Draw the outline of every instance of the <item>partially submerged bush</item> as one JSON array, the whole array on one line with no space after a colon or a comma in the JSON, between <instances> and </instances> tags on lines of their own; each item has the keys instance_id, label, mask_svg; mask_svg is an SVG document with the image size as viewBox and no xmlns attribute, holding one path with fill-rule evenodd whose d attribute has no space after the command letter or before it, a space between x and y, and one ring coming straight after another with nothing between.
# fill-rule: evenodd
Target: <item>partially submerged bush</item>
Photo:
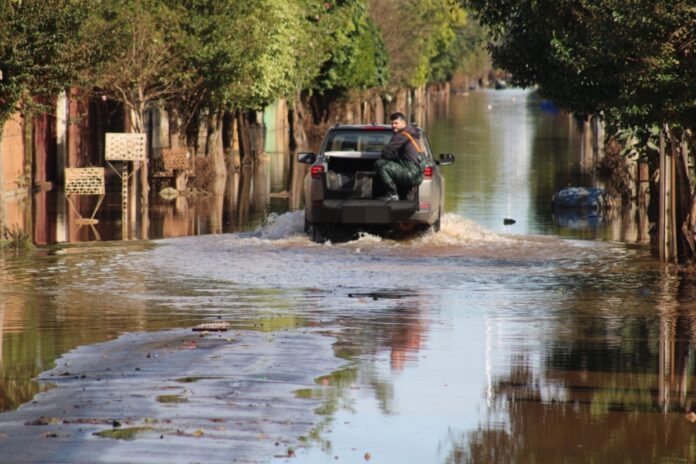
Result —
<instances>
[{"instance_id":1,"label":"partially submerged bush","mask_svg":"<svg viewBox=\"0 0 696 464\"><path fill-rule=\"evenodd\" d=\"M600 159L596 168L599 178L605 181L608 193L612 196L620 196L624 198L629 198L631 194L631 186L634 181L631 175L626 159L621 152L621 147L617 140L612 137L607 142L605 148L605 156Z\"/></svg>"},{"instance_id":2,"label":"partially submerged bush","mask_svg":"<svg viewBox=\"0 0 696 464\"><path fill-rule=\"evenodd\" d=\"M196 191L210 192L215 179L215 171L211 159L207 157L196 157L194 161L195 163L195 177L191 178L189 182L192 189Z\"/></svg>"},{"instance_id":3,"label":"partially submerged bush","mask_svg":"<svg viewBox=\"0 0 696 464\"><path fill-rule=\"evenodd\" d=\"M0 243L0 249L18 252L32 250L34 247L30 234L22 230L16 225L11 228L3 227Z\"/></svg>"}]
</instances>

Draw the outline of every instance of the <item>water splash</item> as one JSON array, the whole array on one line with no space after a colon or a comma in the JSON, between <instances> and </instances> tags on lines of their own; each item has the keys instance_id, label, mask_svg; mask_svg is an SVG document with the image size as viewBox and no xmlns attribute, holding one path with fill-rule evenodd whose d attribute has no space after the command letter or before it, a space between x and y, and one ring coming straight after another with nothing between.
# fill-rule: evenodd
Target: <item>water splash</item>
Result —
<instances>
[{"instance_id":1,"label":"water splash","mask_svg":"<svg viewBox=\"0 0 696 464\"><path fill-rule=\"evenodd\" d=\"M487 229L475 222L455 213L446 213L441 220L441 228L439 232L430 232L414 242L415 245L439 246L466 245L481 243L498 243L505 244L519 240L512 236L507 236L498 234Z\"/></svg>"},{"instance_id":2,"label":"water splash","mask_svg":"<svg viewBox=\"0 0 696 464\"><path fill-rule=\"evenodd\" d=\"M508 244L512 242L519 242L521 238L497 234L483 227L475 222L455 213L446 213L442 218L440 231L413 236L404 241L400 240L387 239L380 236L361 231L356 239L343 243L336 243L328 242L323 246L360 247L391 247L405 245L412 247L434 247L457 246L483 244ZM306 244L309 240L304 233L304 211L295 211L282 214L271 213L264 224L251 233L235 234L237 238L260 243L270 240L276 244L301 243Z\"/></svg>"},{"instance_id":3,"label":"water splash","mask_svg":"<svg viewBox=\"0 0 696 464\"><path fill-rule=\"evenodd\" d=\"M304 211L299 211L289 212L281 214L271 213L268 217L265 224L255 231L255 235L261 239L272 240L278 240L287 238L304 233Z\"/></svg>"}]
</instances>

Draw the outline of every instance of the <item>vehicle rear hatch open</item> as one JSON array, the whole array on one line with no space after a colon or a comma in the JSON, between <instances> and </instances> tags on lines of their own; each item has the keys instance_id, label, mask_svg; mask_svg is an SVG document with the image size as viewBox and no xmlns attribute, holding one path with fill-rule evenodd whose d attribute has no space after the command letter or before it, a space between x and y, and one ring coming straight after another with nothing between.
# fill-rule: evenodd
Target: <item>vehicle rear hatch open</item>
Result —
<instances>
[{"instance_id":1,"label":"vehicle rear hatch open","mask_svg":"<svg viewBox=\"0 0 696 464\"><path fill-rule=\"evenodd\" d=\"M325 198L338 199L369 199L373 198L373 190L375 174L374 169L374 163L379 157L379 153L343 152L328 152L326 155L328 167L326 174L326 185Z\"/></svg>"}]
</instances>

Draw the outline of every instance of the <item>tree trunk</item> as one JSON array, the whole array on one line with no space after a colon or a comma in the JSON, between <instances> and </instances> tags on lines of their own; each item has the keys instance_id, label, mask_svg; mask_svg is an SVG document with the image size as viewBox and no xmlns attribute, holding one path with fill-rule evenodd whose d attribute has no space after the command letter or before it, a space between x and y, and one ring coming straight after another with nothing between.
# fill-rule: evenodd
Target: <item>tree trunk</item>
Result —
<instances>
[{"instance_id":1,"label":"tree trunk","mask_svg":"<svg viewBox=\"0 0 696 464\"><path fill-rule=\"evenodd\" d=\"M3 145L4 123L0 123L0 237L2 237L3 228L6 227L6 216L5 193L4 154Z\"/></svg>"},{"instance_id":2,"label":"tree trunk","mask_svg":"<svg viewBox=\"0 0 696 464\"><path fill-rule=\"evenodd\" d=\"M658 237L659 257L661 262L666 263L673 263L677 261L676 231L676 220L675 211L676 207L675 188L675 175L676 165L674 156L667 156L665 136L665 130L663 127L660 132L660 137L659 150L660 164L659 173L660 177L659 182L660 193L659 198L659 233Z\"/></svg>"},{"instance_id":3,"label":"tree trunk","mask_svg":"<svg viewBox=\"0 0 696 464\"><path fill-rule=\"evenodd\" d=\"M583 117L581 125L581 169L584 174L592 173L594 171L594 167L592 157L592 137L589 120Z\"/></svg>"},{"instance_id":4,"label":"tree trunk","mask_svg":"<svg viewBox=\"0 0 696 464\"><path fill-rule=\"evenodd\" d=\"M251 166L242 165L239 175L239 192L237 198L237 224L240 229L247 220L248 216L251 192L251 188L253 171Z\"/></svg>"},{"instance_id":5,"label":"tree trunk","mask_svg":"<svg viewBox=\"0 0 696 464\"><path fill-rule=\"evenodd\" d=\"M251 146L251 141L249 135L249 125L244 113L238 110L236 117L237 121L237 127L239 138L240 155L242 168L251 166L253 162L253 156Z\"/></svg>"},{"instance_id":6,"label":"tree trunk","mask_svg":"<svg viewBox=\"0 0 696 464\"><path fill-rule=\"evenodd\" d=\"M212 162L215 179L212 188L214 192L224 191L224 186L227 174L227 167L225 162L225 158L222 135L223 121L224 113L222 109L218 109L208 114L208 133L206 142L207 154Z\"/></svg>"},{"instance_id":7,"label":"tree trunk","mask_svg":"<svg viewBox=\"0 0 696 464\"><path fill-rule=\"evenodd\" d=\"M67 166L67 146L68 120L69 116L68 107L68 97L66 91L62 91L58 96L56 103L56 157L57 173L56 180L61 183L64 183L64 170Z\"/></svg>"},{"instance_id":8,"label":"tree trunk","mask_svg":"<svg viewBox=\"0 0 696 464\"><path fill-rule=\"evenodd\" d=\"M301 96L299 91L297 91L293 102L291 108L288 112L288 124L290 128L290 133L289 148L291 152L306 150L308 147L306 134L304 130L303 122L304 116L302 110Z\"/></svg>"},{"instance_id":9,"label":"tree trunk","mask_svg":"<svg viewBox=\"0 0 696 464\"><path fill-rule=\"evenodd\" d=\"M691 188L688 173L689 168L687 163L686 154L682 152L684 134L682 133L678 141L674 132L665 124L665 130L669 136L670 144L670 150L675 166L675 213L676 221L675 226L677 241L677 247L679 262L684 264L693 261L694 255L693 243L690 239L688 232L688 219L691 209Z\"/></svg>"},{"instance_id":10,"label":"tree trunk","mask_svg":"<svg viewBox=\"0 0 696 464\"><path fill-rule=\"evenodd\" d=\"M637 223L638 229L637 241L640 243L649 243L649 220L648 216L649 198L649 181L650 183L649 167L648 163L643 159L639 159L638 161L636 181L637 206L638 224Z\"/></svg>"},{"instance_id":11,"label":"tree trunk","mask_svg":"<svg viewBox=\"0 0 696 464\"><path fill-rule=\"evenodd\" d=\"M592 155L592 165L593 187L604 188L604 182L599 179L597 175L597 170L596 168L603 157L604 152L603 145L603 124L600 117L595 115L590 118L591 137Z\"/></svg>"},{"instance_id":12,"label":"tree trunk","mask_svg":"<svg viewBox=\"0 0 696 464\"><path fill-rule=\"evenodd\" d=\"M676 159L678 173L679 189L678 222L677 227L679 239L679 246L680 262L684 264L693 264L696 260L696 194L692 194L691 178L689 174L688 156L689 158L687 139L688 135L688 131L682 131L678 141L673 130L670 133L670 141L673 155Z\"/></svg>"}]
</instances>

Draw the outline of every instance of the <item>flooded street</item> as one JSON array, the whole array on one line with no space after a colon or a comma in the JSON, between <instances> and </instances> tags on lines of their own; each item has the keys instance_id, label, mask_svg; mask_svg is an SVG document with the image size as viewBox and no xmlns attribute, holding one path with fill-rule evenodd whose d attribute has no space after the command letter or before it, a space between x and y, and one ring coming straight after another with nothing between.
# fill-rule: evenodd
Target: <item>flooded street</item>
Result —
<instances>
[{"instance_id":1,"label":"flooded street","mask_svg":"<svg viewBox=\"0 0 696 464\"><path fill-rule=\"evenodd\" d=\"M288 184L278 173L288 157L270 154L262 193L253 193L247 221L231 221L227 210L214 222L194 215L180 218L192 235L169 233L156 216L177 217L164 207L153 209L151 240L91 242L45 246L29 257L0 256L0 412L0 454L2 462L375 462L379 463L692 462L696 459L696 424L686 419L693 403L696 276L665 271L642 246L631 243L631 225L597 218L553 218L550 197L561 187L587 182L580 172L580 137L570 117L547 110L527 90L490 91L454 96L445 103L434 103L424 124L435 153L453 152L457 162L446 170L446 211L440 233L398 241L368 235L347 243L315 245L303 233L303 213L278 194ZM209 322L227 322L227 332L194 333L190 328ZM132 435L110 436L112 430L129 430Z\"/></svg>"}]
</instances>

